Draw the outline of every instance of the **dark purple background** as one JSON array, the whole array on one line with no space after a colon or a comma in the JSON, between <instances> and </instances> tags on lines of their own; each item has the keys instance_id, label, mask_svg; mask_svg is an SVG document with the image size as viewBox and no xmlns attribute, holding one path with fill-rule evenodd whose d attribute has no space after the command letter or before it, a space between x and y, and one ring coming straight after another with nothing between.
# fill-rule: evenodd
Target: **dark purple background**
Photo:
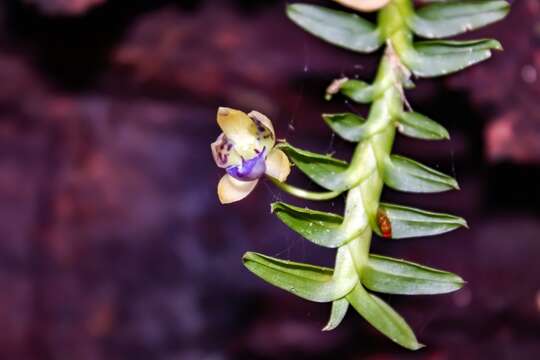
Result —
<instances>
[{"instance_id":1,"label":"dark purple background","mask_svg":"<svg viewBox=\"0 0 540 360\"><path fill-rule=\"evenodd\" d=\"M362 56L334 48L311 37L285 19L283 1L4 0L0 5L0 354L2 359L343 359L536 359L540 357L540 100L540 1L516 0L508 20L472 34L477 37L493 36L501 40L506 51L481 65L446 79L422 80L408 95L413 107L446 125L452 133L452 141L431 143L399 137L395 150L457 176L463 190L436 195L409 195L385 190L384 200L463 215L472 228L432 238L391 241L374 239L374 251L457 272L469 283L458 293L431 297L384 297L407 318L426 348L414 354L398 348L351 311L342 326L329 334L320 331L329 313L329 305L309 303L264 283L242 268L241 255L248 249L294 260L331 265L334 251L318 248L295 235L269 213L269 202L281 198L304 206L304 202L287 198L265 182L248 199L232 206L220 206L214 190L221 173L212 162L208 144L220 133L214 119L217 105L264 111L273 119L279 135L302 147L348 156L351 146L331 136L319 113L363 108L347 104L340 97L328 103L322 99L325 87L333 78L344 75L371 79L378 55ZM341 200L331 204L309 204L315 208L342 209ZM297 173L290 181L311 186Z\"/></svg>"}]
</instances>

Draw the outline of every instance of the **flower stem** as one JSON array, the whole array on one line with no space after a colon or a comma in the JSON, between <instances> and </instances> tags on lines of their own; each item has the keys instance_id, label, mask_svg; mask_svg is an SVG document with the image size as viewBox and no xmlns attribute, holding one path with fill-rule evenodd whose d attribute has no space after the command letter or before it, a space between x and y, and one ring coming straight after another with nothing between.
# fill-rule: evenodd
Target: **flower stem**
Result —
<instances>
[{"instance_id":1,"label":"flower stem","mask_svg":"<svg viewBox=\"0 0 540 360\"><path fill-rule=\"evenodd\" d=\"M276 187L287 193L296 197L309 200L320 201L333 199L339 196L342 192L338 191L318 192L314 192L299 188L283 182L271 177L268 177Z\"/></svg>"}]
</instances>

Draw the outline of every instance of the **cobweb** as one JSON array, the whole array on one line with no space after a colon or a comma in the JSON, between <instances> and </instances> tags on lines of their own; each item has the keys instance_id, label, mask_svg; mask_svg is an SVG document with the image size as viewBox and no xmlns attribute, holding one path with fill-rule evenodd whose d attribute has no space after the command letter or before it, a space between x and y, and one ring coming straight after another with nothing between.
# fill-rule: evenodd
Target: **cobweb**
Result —
<instances>
[{"instance_id":1,"label":"cobweb","mask_svg":"<svg viewBox=\"0 0 540 360\"><path fill-rule=\"evenodd\" d=\"M302 47L302 60L301 67L303 75L299 84L296 97L290 113L284 136L288 140L294 139L297 128L297 122L302 120L296 117L302 114L305 100L306 83L312 70L311 63L311 55L310 48L305 40ZM287 230L284 241L285 247L272 255L278 257L290 258L294 251L294 261L306 261L308 248L313 245L295 233ZM268 193L273 201L284 201L284 195L280 190L275 188L267 179L264 183ZM329 131L329 139L324 151L328 154L333 154L335 151L335 132ZM317 209L318 207L316 203L307 205L307 200L298 199L295 205L302 206L306 206ZM326 202L326 206L329 205L332 209L336 207L336 201ZM345 104L351 107L351 111L358 111L358 109L352 109L353 105L344 99ZM320 95L322 100L324 95L322 92ZM344 75L343 67L340 74ZM300 254L296 251L292 250L299 250ZM300 249L296 249L299 245Z\"/></svg>"}]
</instances>

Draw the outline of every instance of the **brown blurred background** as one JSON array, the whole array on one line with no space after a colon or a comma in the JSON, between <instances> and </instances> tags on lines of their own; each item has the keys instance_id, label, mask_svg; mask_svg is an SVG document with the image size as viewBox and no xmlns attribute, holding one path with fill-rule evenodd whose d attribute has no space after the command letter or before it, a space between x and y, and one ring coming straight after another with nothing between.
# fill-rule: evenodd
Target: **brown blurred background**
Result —
<instances>
[{"instance_id":1,"label":"brown blurred background","mask_svg":"<svg viewBox=\"0 0 540 360\"><path fill-rule=\"evenodd\" d=\"M330 306L306 302L260 281L242 267L240 257L247 249L294 260L331 265L334 251L317 248L297 236L269 214L269 203L277 198L305 205L282 195L269 184L263 184L245 201L226 207L219 205L214 190L221 173L213 164L208 145L220 133L214 119L217 105L264 111L275 121L279 136L314 151L334 151L346 157L352 147L332 135L320 119L320 113L360 108L339 98L327 103L323 99L324 88L333 78L344 75L371 79L378 55L363 56L340 50L310 37L286 19L283 0L176 1L156 0L3 0L0 9L0 359L91 359L540 359L540 53L540 1L515 0L509 19L468 36L500 38L506 50L483 64L445 79L423 80L407 95L414 108L443 123L451 132L453 141L432 143L399 138L395 150L457 176L463 190L435 195L408 195L386 190L384 200L466 216L471 228L432 238L395 241L374 240L374 251L457 272L469 283L458 293L432 297L385 297L407 318L427 348L415 353L399 349L351 311L340 328L330 333L321 333ZM341 200L325 206L340 212ZM309 186L299 174L290 181Z\"/></svg>"}]
</instances>

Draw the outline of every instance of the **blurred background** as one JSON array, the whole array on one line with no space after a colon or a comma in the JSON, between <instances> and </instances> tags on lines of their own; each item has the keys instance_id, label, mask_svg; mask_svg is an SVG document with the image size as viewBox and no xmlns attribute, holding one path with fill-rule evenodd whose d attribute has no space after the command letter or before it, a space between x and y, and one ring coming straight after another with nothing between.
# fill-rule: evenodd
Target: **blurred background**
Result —
<instances>
[{"instance_id":1,"label":"blurred background","mask_svg":"<svg viewBox=\"0 0 540 360\"><path fill-rule=\"evenodd\" d=\"M384 190L384 200L465 216L472 228L437 237L396 241L374 239L373 251L456 272L469 282L463 290L446 296L384 297L407 319L427 348L412 354L382 337L352 310L337 331L321 333L330 306L306 302L261 281L243 268L240 256L248 250L305 262L332 266L334 251L318 248L294 234L269 213L269 203L279 198L303 206L307 203L286 197L266 182L244 201L220 207L214 190L222 172L213 164L209 145L220 132L214 119L217 105L264 112L273 119L279 136L301 147L348 157L352 146L332 136L320 118L320 112L365 110L338 97L328 103L322 98L329 81L343 75L371 80L379 54L364 56L337 49L310 36L285 19L283 0L176 1L156 0L2 0L0 10L0 359L89 359L538 359L540 355L540 81L540 1L516 0L507 20L467 36L499 38L506 50L481 65L444 79L420 80L408 96L414 108L447 126L453 138L448 142L427 142L399 137L394 150L456 176L463 190L435 195L410 195ZM342 210L342 199L310 207ZM314 188L295 172L290 182Z\"/></svg>"}]
</instances>

